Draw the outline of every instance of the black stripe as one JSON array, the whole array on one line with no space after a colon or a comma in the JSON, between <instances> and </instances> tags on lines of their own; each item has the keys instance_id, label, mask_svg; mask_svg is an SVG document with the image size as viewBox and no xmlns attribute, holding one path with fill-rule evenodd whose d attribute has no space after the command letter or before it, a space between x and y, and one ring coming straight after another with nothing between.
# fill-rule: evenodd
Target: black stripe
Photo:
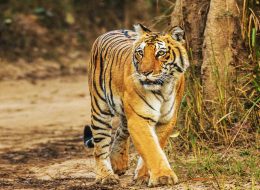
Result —
<instances>
[{"instance_id":1,"label":"black stripe","mask_svg":"<svg viewBox=\"0 0 260 190\"><path fill-rule=\"evenodd\" d=\"M168 112L160 116L163 117L164 117L171 113L172 110L174 105L174 102L173 102L170 108L170 110L168 110Z\"/></svg>"},{"instance_id":2,"label":"black stripe","mask_svg":"<svg viewBox=\"0 0 260 190\"><path fill-rule=\"evenodd\" d=\"M91 103L91 114L95 114L100 116L101 117L105 119L107 117L105 116L104 116L97 112L97 109L96 111L93 105L93 103Z\"/></svg>"},{"instance_id":3,"label":"black stripe","mask_svg":"<svg viewBox=\"0 0 260 190\"><path fill-rule=\"evenodd\" d=\"M102 83L102 77L103 69L104 65L102 57L102 51L104 50L101 50L100 57L100 69L99 80L99 84L104 94L104 87Z\"/></svg>"},{"instance_id":4,"label":"black stripe","mask_svg":"<svg viewBox=\"0 0 260 190\"><path fill-rule=\"evenodd\" d=\"M93 86L97 94L100 98L101 100L105 101L105 98L101 96L96 85L96 83L95 79L93 79L95 77L96 73L96 69L97 65L93 63L96 63L98 54L98 52L97 52L94 53L95 57L94 55L94 60L92 60L92 65L94 65L94 69L92 75L92 77ZM102 90L102 89L100 86L101 90ZM95 50L97 51L97 49ZM101 56L100 54L99 56Z\"/></svg>"},{"instance_id":5,"label":"black stripe","mask_svg":"<svg viewBox=\"0 0 260 190\"><path fill-rule=\"evenodd\" d=\"M156 111L157 111L157 110L153 108L141 94L134 88L134 90L139 97L152 109Z\"/></svg>"},{"instance_id":6,"label":"black stripe","mask_svg":"<svg viewBox=\"0 0 260 190\"><path fill-rule=\"evenodd\" d=\"M108 152L103 152L105 153L102 153L98 155L95 156L98 157L99 157L107 153Z\"/></svg>"},{"instance_id":7,"label":"black stripe","mask_svg":"<svg viewBox=\"0 0 260 190\"><path fill-rule=\"evenodd\" d=\"M164 100L162 101L166 101L164 97L161 93L160 91L153 91L152 90L153 94L158 95Z\"/></svg>"},{"instance_id":8,"label":"black stripe","mask_svg":"<svg viewBox=\"0 0 260 190\"><path fill-rule=\"evenodd\" d=\"M125 58L123 62L124 64L132 52L131 49L128 51L128 53ZM121 65L120 63L119 68L120 70ZM122 65L124 65L123 63ZM130 64L130 63L129 62L129 64Z\"/></svg>"},{"instance_id":9,"label":"black stripe","mask_svg":"<svg viewBox=\"0 0 260 190\"><path fill-rule=\"evenodd\" d=\"M107 128L102 128L95 125L93 125L90 127L94 130L107 130Z\"/></svg>"},{"instance_id":10,"label":"black stripe","mask_svg":"<svg viewBox=\"0 0 260 190\"><path fill-rule=\"evenodd\" d=\"M130 51L132 51L128 49L130 48L128 46L124 46L121 50L121 55L119 59L120 60L122 60L123 55L125 55L125 52ZM121 61L121 63L125 64L124 63L124 62ZM117 66L117 61L116 64ZM118 60L118 62L119 62L119 61Z\"/></svg>"},{"instance_id":11,"label":"black stripe","mask_svg":"<svg viewBox=\"0 0 260 190\"><path fill-rule=\"evenodd\" d=\"M99 135L107 137L111 137L111 135L105 133L99 132L101 133L96 133L95 136Z\"/></svg>"},{"instance_id":12,"label":"black stripe","mask_svg":"<svg viewBox=\"0 0 260 190\"><path fill-rule=\"evenodd\" d=\"M110 67L109 71L111 68L112 64L109 62L108 66L106 68L105 75L104 79L105 83L106 95L105 93L106 97L107 101L108 99L108 104L111 105L112 108L115 112L114 105L112 105L112 100L111 100L109 95L111 92L111 88L109 88L109 85L107 88L107 79L110 81L111 77L112 77L111 74L108 73L107 69ZM110 82L108 82L108 86L109 84Z\"/></svg>"},{"instance_id":13,"label":"black stripe","mask_svg":"<svg viewBox=\"0 0 260 190\"><path fill-rule=\"evenodd\" d=\"M120 123L123 130L126 129L127 129L127 120L125 115L121 115L120 118Z\"/></svg>"},{"instance_id":14,"label":"black stripe","mask_svg":"<svg viewBox=\"0 0 260 190\"><path fill-rule=\"evenodd\" d=\"M114 52L113 52L114 56L113 56L110 69L110 74L109 85L110 95L112 103L112 107L114 110L115 105L113 97L112 86L112 71L115 57L117 62L118 60L118 54L119 54L121 50L122 49L118 50L117 49L119 45L120 46L122 44L119 44L113 48L115 49L114 51L115 51L117 50L118 51L114 54ZM120 43L126 41L124 40L125 41L120 41Z\"/></svg>"},{"instance_id":15,"label":"black stripe","mask_svg":"<svg viewBox=\"0 0 260 190\"><path fill-rule=\"evenodd\" d=\"M106 76L107 70L110 65L107 61L107 63L103 74L103 79L104 89L105 97L107 93L106 84Z\"/></svg>"},{"instance_id":16,"label":"black stripe","mask_svg":"<svg viewBox=\"0 0 260 190\"><path fill-rule=\"evenodd\" d=\"M95 96L93 96L94 100L94 102L99 110L100 113L104 115L111 116L113 116L113 114L106 112L102 111L102 110L99 105Z\"/></svg>"},{"instance_id":17,"label":"black stripe","mask_svg":"<svg viewBox=\"0 0 260 190\"><path fill-rule=\"evenodd\" d=\"M111 37L110 39L105 39L108 41L104 42L104 45L103 43L102 47L105 51L104 50L104 55L102 56L106 57L107 54L109 49L111 52L111 48L107 48L108 46L112 47L111 44L112 41L113 43L113 40L118 38L118 36L113 37L115 36Z\"/></svg>"},{"instance_id":18,"label":"black stripe","mask_svg":"<svg viewBox=\"0 0 260 190\"><path fill-rule=\"evenodd\" d=\"M153 94L156 98L158 100L161 102L164 100L160 98L159 98L157 94L153 93Z\"/></svg>"},{"instance_id":19,"label":"black stripe","mask_svg":"<svg viewBox=\"0 0 260 190\"><path fill-rule=\"evenodd\" d=\"M176 59L176 55L173 49L172 51L171 51L174 57L173 62L174 63Z\"/></svg>"},{"instance_id":20,"label":"black stripe","mask_svg":"<svg viewBox=\"0 0 260 190\"><path fill-rule=\"evenodd\" d=\"M92 117L94 120L99 122L100 123L101 123L106 126L110 129L112 128L112 126L105 122L99 119L94 115L92 115Z\"/></svg>"},{"instance_id":21,"label":"black stripe","mask_svg":"<svg viewBox=\"0 0 260 190\"><path fill-rule=\"evenodd\" d=\"M101 137L97 137L95 138L94 136L93 141L94 139L94 143L98 143L107 138Z\"/></svg>"},{"instance_id":22,"label":"black stripe","mask_svg":"<svg viewBox=\"0 0 260 190\"><path fill-rule=\"evenodd\" d=\"M110 52L112 49L113 51L116 50L114 47L117 42L117 46L118 44L121 45L123 44L119 44L128 40L123 40L123 39L116 37L119 38L113 41L111 39L111 43L110 43L106 45L110 45L108 46L112 48L109 48ZM110 53L110 56L109 59L112 55L114 58L114 54L112 53ZM105 55L106 57L106 52Z\"/></svg>"},{"instance_id":23,"label":"black stripe","mask_svg":"<svg viewBox=\"0 0 260 190\"><path fill-rule=\"evenodd\" d=\"M106 99L100 95L100 94L97 88L96 83L94 78L93 83L94 90L95 90L97 95L98 95L99 98L105 102L106 102ZM102 90L102 89L101 88L101 90Z\"/></svg>"},{"instance_id":24,"label":"black stripe","mask_svg":"<svg viewBox=\"0 0 260 190\"><path fill-rule=\"evenodd\" d=\"M104 86L106 86L106 79L107 77L106 76L108 67L110 66L110 70L111 69L113 62L112 60L112 63L108 63L106 67L103 75L104 77L103 76L104 80L104 84L105 84ZM106 90L107 92L107 88L105 87L105 95L112 106L112 107L115 112L114 106L115 108L115 105L113 101L112 99L111 102L110 102L109 96L108 98L106 94L107 94ZM114 47L112 45L117 42L121 40L119 39L113 42L111 43L113 44L109 43L106 45L109 45L110 47ZM112 51L110 54L110 56L114 55L114 51L117 49L115 48L113 48L113 53ZM104 56L106 56L107 51L106 51ZM109 48L111 52L112 48L111 48ZM111 79L111 72L109 76L110 76ZM113 57L114 58L116 56L113 56Z\"/></svg>"},{"instance_id":25,"label":"black stripe","mask_svg":"<svg viewBox=\"0 0 260 190\"><path fill-rule=\"evenodd\" d=\"M124 133L119 133L117 136L117 140L118 138L121 139L128 140L126 138L130 137L129 136L129 132L128 134Z\"/></svg>"},{"instance_id":26,"label":"black stripe","mask_svg":"<svg viewBox=\"0 0 260 190\"><path fill-rule=\"evenodd\" d=\"M102 45L101 56L106 57L106 56L109 51L110 53L112 49L113 48L108 48L109 45L111 47L111 42L113 42L113 40L118 38L118 36L112 35L108 35L104 37L101 42ZM106 70L109 65L110 64L106 64L107 66L106 65L104 73L102 69L102 72L100 74L100 78L103 76L103 78L102 83L100 79L100 83L100 84L103 88L104 95L105 93L106 95L105 80L105 76Z\"/></svg>"},{"instance_id":27,"label":"black stripe","mask_svg":"<svg viewBox=\"0 0 260 190\"><path fill-rule=\"evenodd\" d=\"M104 145L100 148L104 148L110 146L110 144L105 144L107 145Z\"/></svg>"},{"instance_id":28,"label":"black stripe","mask_svg":"<svg viewBox=\"0 0 260 190\"><path fill-rule=\"evenodd\" d=\"M109 73L110 71L109 75L106 74L107 70L106 68L105 74L110 77L108 77L109 79L109 83L107 84L109 84L108 88L110 92L109 93L109 97L106 99L108 99L113 110L116 111L115 109L115 105L113 96L112 85L112 71L115 58L117 62L118 58L118 54L119 54L121 50L118 50L118 47L123 45L121 43L126 41L127 40L123 40L119 39L120 40L115 41L111 44L113 48L113 52L111 52L111 57L113 54L112 60L109 60L110 66ZM114 46L113 44L116 44L114 43L119 43ZM106 76L105 79L107 78ZM107 92L106 93L107 95Z\"/></svg>"},{"instance_id":29,"label":"black stripe","mask_svg":"<svg viewBox=\"0 0 260 190\"><path fill-rule=\"evenodd\" d=\"M132 110L133 110L135 114L142 118L150 121L154 123L156 123L156 121L151 118L143 116L137 113L130 104L128 104Z\"/></svg>"}]
</instances>

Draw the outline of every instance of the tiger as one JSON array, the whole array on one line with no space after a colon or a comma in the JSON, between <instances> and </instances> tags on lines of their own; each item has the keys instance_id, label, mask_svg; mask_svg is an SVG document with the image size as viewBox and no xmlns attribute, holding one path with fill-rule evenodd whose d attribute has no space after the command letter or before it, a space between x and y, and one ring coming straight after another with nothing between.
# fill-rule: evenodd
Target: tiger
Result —
<instances>
[{"instance_id":1,"label":"tiger","mask_svg":"<svg viewBox=\"0 0 260 190\"><path fill-rule=\"evenodd\" d=\"M91 51L91 58L89 62L87 71L90 96L91 100L91 124L85 127L85 145L94 148L94 156L96 168L96 183L107 184L119 184L119 176L122 175L127 171L129 163L129 143L130 137L139 156L133 178L134 183L141 184L146 184L150 187L176 184L178 181L178 177L172 169L163 150L167 143L168 138L172 133L177 120L177 113L181 103L184 91L184 74L189 65L188 55L185 47L184 32L182 28L178 26L172 28L171 32L163 33L153 31L141 24L134 25L134 30L116 30L108 32L98 37L93 44ZM113 143L112 140L112 119L115 115L120 118L120 124L115 133Z\"/></svg>"}]
</instances>

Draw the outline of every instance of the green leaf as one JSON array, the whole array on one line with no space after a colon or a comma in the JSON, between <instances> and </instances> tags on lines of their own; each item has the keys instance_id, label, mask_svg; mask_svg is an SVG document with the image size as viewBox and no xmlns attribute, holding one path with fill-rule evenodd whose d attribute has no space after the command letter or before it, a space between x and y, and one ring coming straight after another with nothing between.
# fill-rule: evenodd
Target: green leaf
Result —
<instances>
[{"instance_id":1,"label":"green leaf","mask_svg":"<svg viewBox=\"0 0 260 190\"><path fill-rule=\"evenodd\" d=\"M255 47L256 37L256 29L254 28L252 28L252 37L251 35L252 41L252 47Z\"/></svg>"},{"instance_id":2,"label":"green leaf","mask_svg":"<svg viewBox=\"0 0 260 190\"><path fill-rule=\"evenodd\" d=\"M72 13L68 12L66 15L66 19L65 19L67 23L71 25L75 23L75 19Z\"/></svg>"},{"instance_id":3,"label":"green leaf","mask_svg":"<svg viewBox=\"0 0 260 190\"><path fill-rule=\"evenodd\" d=\"M180 134L180 132L178 130L177 132L173 134L169 137L174 138L175 138L179 136Z\"/></svg>"},{"instance_id":4,"label":"green leaf","mask_svg":"<svg viewBox=\"0 0 260 190\"><path fill-rule=\"evenodd\" d=\"M47 11L42 7L38 7L34 9L34 13L37 14L43 14Z\"/></svg>"}]
</instances>

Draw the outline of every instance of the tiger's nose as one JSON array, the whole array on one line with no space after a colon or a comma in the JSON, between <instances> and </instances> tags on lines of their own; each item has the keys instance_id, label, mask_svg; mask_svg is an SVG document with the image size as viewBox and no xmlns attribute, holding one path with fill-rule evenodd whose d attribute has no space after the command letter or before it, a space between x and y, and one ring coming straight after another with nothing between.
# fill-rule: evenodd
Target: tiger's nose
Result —
<instances>
[{"instance_id":1,"label":"tiger's nose","mask_svg":"<svg viewBox=\"0 0 260 190\"><path fill-rule=\"evenodd\" d=\"M153 73L153 70L149 71L142 72L143 75L147 76L152 73Z\"/></svg>"}]
</instances>

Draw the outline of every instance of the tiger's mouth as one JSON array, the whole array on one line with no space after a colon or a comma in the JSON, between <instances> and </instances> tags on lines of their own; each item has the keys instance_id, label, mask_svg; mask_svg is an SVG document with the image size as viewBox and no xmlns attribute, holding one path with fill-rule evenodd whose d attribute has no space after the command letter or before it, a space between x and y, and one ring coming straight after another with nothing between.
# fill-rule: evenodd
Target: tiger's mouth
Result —
<instances>
[{"instance_id":1,"label":"tiger's mouth","mask_svg":"<svg viewBox=\"0 0 260 190\"><path fill-rule=\"evenodd\" d=\"M140 82L143 87L148 90L160 90L164 85L167 80L165 80L167 79L161 76L159 77L154 77L150 76L150 77L141 76L139 79Z\"/></svg>"},{"instance_id":2,"label":"tiger's mouth","mask_svg":"<svg viewBox=\"0 0 260 190\"><path fill-rule=\"evenodd\" d=\"M135 72L133 75L135 80L136 78L139 82L145 89L150 90L159 90L167 83L171 80L172 76L173 75L168 75L165 73L160 73L155 75L151 74L146 76L147 75L144 75L139 72Z\"/></svg>"},{"instance_id":3,"label":"tiger's mouth","mask_svg":"<svg viewBox=\"0 0 260 190\"><path fill-rule=\"evenodd\" d=\"M164 81L160 79L152 80L145 78L147 79L142 80L140 79L141 84L144 85L161 85L161 87L164 83Z\"/></svg>"}]
</instances>

